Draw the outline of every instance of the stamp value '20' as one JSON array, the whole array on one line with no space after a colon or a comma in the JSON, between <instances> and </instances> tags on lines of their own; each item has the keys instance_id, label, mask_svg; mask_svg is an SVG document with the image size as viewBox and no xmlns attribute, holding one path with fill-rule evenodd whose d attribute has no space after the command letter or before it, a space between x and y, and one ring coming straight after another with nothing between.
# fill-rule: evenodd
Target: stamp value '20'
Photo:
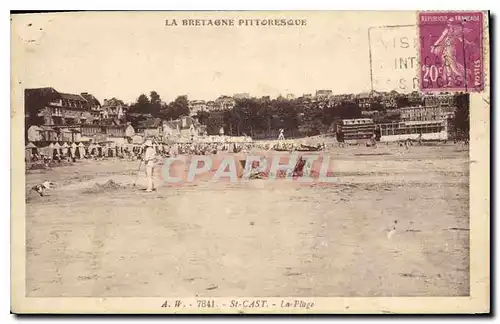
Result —
<instances>
[{"instance_id":1,"label":"stamp value '20'","mask_svg":"<svg viewBox=\"0 0 500 324\"><path fill-rule=\"evenodd\" d=\"M484 89L484 68L482 43L483 45L483 13L479 12L420 12L418 18L418 23L420 38L420 86L422 91L448 91L479 92Z\"/></svg>"}]
</instances>

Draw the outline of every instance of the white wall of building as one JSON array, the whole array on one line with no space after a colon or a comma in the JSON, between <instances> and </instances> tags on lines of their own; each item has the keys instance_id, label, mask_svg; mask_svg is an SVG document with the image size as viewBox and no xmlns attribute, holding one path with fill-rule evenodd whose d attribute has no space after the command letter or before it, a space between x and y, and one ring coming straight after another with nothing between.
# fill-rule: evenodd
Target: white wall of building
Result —
<instances>
[{"instance_id":1,"label":"white wall of building","mask_svg":"<svg viewBox=\"0 0 500 324\"><path fill-rule=\"evenodd\" d=\"M418 140L420 134L402 134L398 135L387 135L381 136L380 142L388 142L403 141L408 139L417 140ZM448 135L446 131L441 131L443 132L435 133L423 133L422 136L422 140L441 140L443 141L448 139Z\"/></svg>"}]
</instances>

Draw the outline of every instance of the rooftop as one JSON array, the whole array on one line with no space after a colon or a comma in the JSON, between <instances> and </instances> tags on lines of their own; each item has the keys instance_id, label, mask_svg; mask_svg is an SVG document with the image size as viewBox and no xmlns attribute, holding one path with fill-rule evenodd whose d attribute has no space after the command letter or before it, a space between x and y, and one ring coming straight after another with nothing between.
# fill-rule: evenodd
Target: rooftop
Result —
<instances>
[{"instance_id":1,"label":"rooftop","mask_svg":"<svg viewBox=\"0 0 500 324\"><path fill-rule=\"evenodd\" d=\"M71 100L86 102L88 101L83 97L82 96L77 94L73 94L63 93L59 92L59 94L62 99Z\"/></svg>"}]
</instances>

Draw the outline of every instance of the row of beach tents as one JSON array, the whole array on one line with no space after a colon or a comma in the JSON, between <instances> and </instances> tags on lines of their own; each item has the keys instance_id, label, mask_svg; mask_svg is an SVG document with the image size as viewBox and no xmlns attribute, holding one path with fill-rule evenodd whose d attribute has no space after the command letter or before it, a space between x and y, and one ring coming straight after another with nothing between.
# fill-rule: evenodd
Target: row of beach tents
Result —
<instances>
[{"instance_id":1,"label":"row of beach tents","mask_svg":"<svg viewBox=\"0 0 500 324\"><path fill-rule=\"evenodd\" d=\"M88 155L93 155L91 154L100 155L105 154L106 150L114 151L128 147L132 151L134 147L139 146L134 144L117 145L110 142L85 144L81 142L79 144L73 143L69 144L65 142L63 144L59 144L59 142L51 143L47 146L41 147L37 147L34 143L30 142L26 146L26 158L29 162L36 156L43 156L51 159L58 156L62 157L83 158ZM114 155L115 151L110 154Z\"/></svg>"}]
</instances>

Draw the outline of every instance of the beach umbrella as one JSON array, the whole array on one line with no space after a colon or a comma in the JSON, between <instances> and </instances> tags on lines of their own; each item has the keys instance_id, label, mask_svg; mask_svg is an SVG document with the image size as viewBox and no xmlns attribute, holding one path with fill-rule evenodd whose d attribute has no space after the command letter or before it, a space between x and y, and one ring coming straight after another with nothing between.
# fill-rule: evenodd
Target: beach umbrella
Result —
<instances>
[{"instance_id":1,"label":"beach umbrella","mask_svg":"<svg viewBox=\"0 0 500 324\"><path fill-rule=\"evenodd\" d=\"M26 149L38 148L31 142L30 142L26 145Z\"/></svg>"},{"instance_id":2,"label":"beach umbrella","mask_svg":"<svg viewBox=\"0 0 500 324\"><path fill-rule=\"evenodd\" d=\"M51 145L47 146L52 149L53 147L54 149L54 144L52 143L49 144Z\"/></svg>"}]
</instances>

